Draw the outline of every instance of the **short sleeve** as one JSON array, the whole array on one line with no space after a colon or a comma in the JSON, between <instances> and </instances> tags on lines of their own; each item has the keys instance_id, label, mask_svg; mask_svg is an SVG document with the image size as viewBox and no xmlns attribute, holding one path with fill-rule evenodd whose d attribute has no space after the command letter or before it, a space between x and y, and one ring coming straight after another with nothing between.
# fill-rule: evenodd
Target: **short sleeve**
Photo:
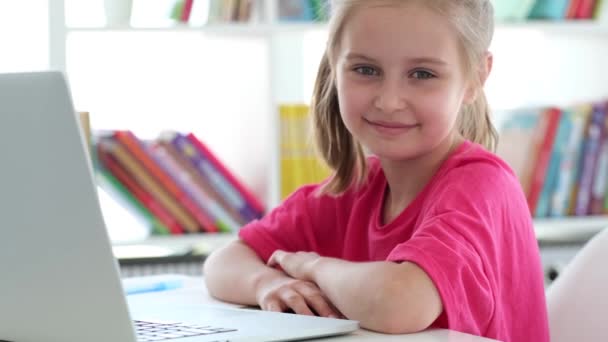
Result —
<instances>
[{"instance_id":1,"label":"short sleeve","mask_svg":"<svg viewBox=\"0 0 608 342\"><path fill-rule=\"evenodd\" d=\"M492 321L495 310L497 290L496 278L493 273L497 268L497 257L501 252L499 233L503 229L501 225L499 203L501 199L487 191L488 180L474 180L474 184L464 183L459 179L451 178L453 185L446 185L430 197L433 202L432 208L428 210L410 239L396 246L387 257L388 261L401 262L406 261L415 263L424 270L432 280L438 290L445 310L439 319L444 320L442 325L460 331L483 335Z\"/></svg>"},{"instance_id":2,"label":"short sleeve","mask_svg":"<svg viewBox=\"0 0 608 342\"><path fill-rule=\"evenodd\" d=\"M300 188L290 196L281 204L260 220L253 221L240 229L239 238L255 251L265 263L277 249L293 252L300 251L313 251L323 255L333 254L332 250L341 245L336 243L335 202L330 196L317 196L318 186L311 185Z\"/></svg>"}]
</instances>

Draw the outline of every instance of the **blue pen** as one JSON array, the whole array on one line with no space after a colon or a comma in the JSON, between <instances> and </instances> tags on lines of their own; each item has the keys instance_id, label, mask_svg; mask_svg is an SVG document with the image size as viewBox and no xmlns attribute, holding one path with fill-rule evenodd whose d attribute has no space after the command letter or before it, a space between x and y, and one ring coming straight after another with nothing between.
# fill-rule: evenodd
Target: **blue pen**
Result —
<instances>
[{"instance_id":1,"label":"blue pen","mask_svg":"<svg viewBox=\"0 0 608 342\"><path fill-rule=\"evenodd\" d=\"M148 283L124 285L124 289L127 295L139 294L143 293L156 292L171 290L180 288L183 285L181 280L164 280Z\"/></svg>"}]
</instances>

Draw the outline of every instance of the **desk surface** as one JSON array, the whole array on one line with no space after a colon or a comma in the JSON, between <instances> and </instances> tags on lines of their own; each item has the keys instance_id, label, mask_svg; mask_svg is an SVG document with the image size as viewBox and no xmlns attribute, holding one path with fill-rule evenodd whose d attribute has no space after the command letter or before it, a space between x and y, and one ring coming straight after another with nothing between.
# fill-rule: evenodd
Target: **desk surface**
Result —
<instances>
[{"instance_id":1,"label":"desk surface","mask_svg":"<svg viewBox=\"0 0 608 342\"><path fill-rule=\"evenodd\" d=\"M128 296L129 303L148 302L153 301L160 304L209 304L217 306L236 307L240 307L237 305L221 302L214 299L209 295L202 279L197 277L187 277L182 277L184 286L175 290L137 294ZM315 341L334 342L355 342L366 341L389 342L393 341L408 342L487 342L495 340L483 338L448 330L431 330L415 334L405 335L388 335L375 333L361 329L353 334L336 337L313 340ZM133 282L139 282L146 278L124 279L126 286Z\"/></svg>"}]
</instances>

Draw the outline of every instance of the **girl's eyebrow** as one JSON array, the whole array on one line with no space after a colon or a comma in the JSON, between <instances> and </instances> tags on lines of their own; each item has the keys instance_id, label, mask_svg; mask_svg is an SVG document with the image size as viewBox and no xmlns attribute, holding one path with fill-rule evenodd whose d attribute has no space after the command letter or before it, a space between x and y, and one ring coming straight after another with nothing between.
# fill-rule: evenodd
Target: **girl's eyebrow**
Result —
<instances>
[{"instance_id":1,"label":"girl's eyebrow","mask_svg":"<svg viewBox=\"0 0 608 342\"><path fill-rule=\"evenodd\" d=\"M408 58L404 59L409 63L416 64L431 64L439 66L446 66L449 64L442 59L431 57L415 57L413 58ZM371 62L376 62L376 60L363 54L359 53L351 52L346 55L346 59L351 60L355 59L364 60Z\"/></svg>"}]
</instances>

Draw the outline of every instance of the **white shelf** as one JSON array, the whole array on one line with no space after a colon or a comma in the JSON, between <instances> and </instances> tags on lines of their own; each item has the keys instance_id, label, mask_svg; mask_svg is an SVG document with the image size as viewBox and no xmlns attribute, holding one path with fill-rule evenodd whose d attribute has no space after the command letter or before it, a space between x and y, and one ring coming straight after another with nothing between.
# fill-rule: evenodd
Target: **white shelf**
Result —
<instances>
[{"instance_id":1,"label":"white shelf","mask_svg":"<svg viewBox=\"0 0 608 342\"><path fill-rule=\"evenodd\" d=\"M578 242L585 241L600 231L608 227L608 216L598 216L596 217L577 217L567 218L545 219L538 219L534 222L537 239L541 242Z\"/></svg>"},{"instance_id":2,"label":"white shelf","mask_svg":"<svg viewBox=\"0 0 608 342\"><path fill-rule=\"evenodd\" d=\"M301 33L327 30L327 24L320 22L283 22L271 24L270 23L221 23L202 26L193 26L176 24L175 26L161 27L135 27L126 25L122 26L102 27L66 27L67 32L197 32L222 35L265 36L277 33ZM608 35L608 23L587 20L567 21L534 21L508 22L496 23L496 31L537 31L548 34L573 35Z\"/></svg>"},{"instance_id":3,"label":"white shelf","mask_svg":"<svg viewBox=\"0 0 608 342\"><path fill-rule=\"evenodd\" d=\"M236 239L236 234L202 234L200 235L166 236L155 236L139 241L133 241L113 242L114 255L121 259L155 257L182 255L190 253L205 255ZM541 243L564 242L572 242L579 243L585 241L608 226L608 216L601 217L583 217L552 219L538 219L534 221L536 236Z\"/></svg>"},{"instance_id":4,"label":"white shelf","mask_svg":"<svg viewBox=\"0 0 608 342\"><path fill-rule=\"evenodd\" d=\"M185 255L190 253L195 254L206 255L237 238L236 234L226 233L218 234L181 235L155 236L150 237L144 240L134 241L127 241L113 242L113 247L114 255L119 259L160 257Z\"/></svg>"},{"instance_id":5,"label":"white shelf","mask_svg":"<svg viewBox=\"0 0 608 342\"><path fill-rule=\"evenodd\" d=\"M548 34L571 35L603 35L608 34L608 23L589 20L552 21L547 21L536 20L532 21L512 22L502 22L496 24L496 31L515 31L520 30L533 31L537 31Z\"/></svg>"},{"instance_id":6,"label":"white shelf","mask_svg":"<svg viewBox=\"0 0 608 342\"><path fill-rule=\"evenodd\" d=\"M286 23L274 24L252 23L232 23L212 24L204 26L198 26L178 25L166 27L135 27L126 25L122 26L102 27L66 27L67 32L98 32L100 33L111 32L197 32L207 34L229 36L233 35L238 36L255 36L265 37L279 33L303 33L319 31L321 32L327 30L327 25L323 23L311 22L313 23Z\"/></svg>"}]
</instances>

